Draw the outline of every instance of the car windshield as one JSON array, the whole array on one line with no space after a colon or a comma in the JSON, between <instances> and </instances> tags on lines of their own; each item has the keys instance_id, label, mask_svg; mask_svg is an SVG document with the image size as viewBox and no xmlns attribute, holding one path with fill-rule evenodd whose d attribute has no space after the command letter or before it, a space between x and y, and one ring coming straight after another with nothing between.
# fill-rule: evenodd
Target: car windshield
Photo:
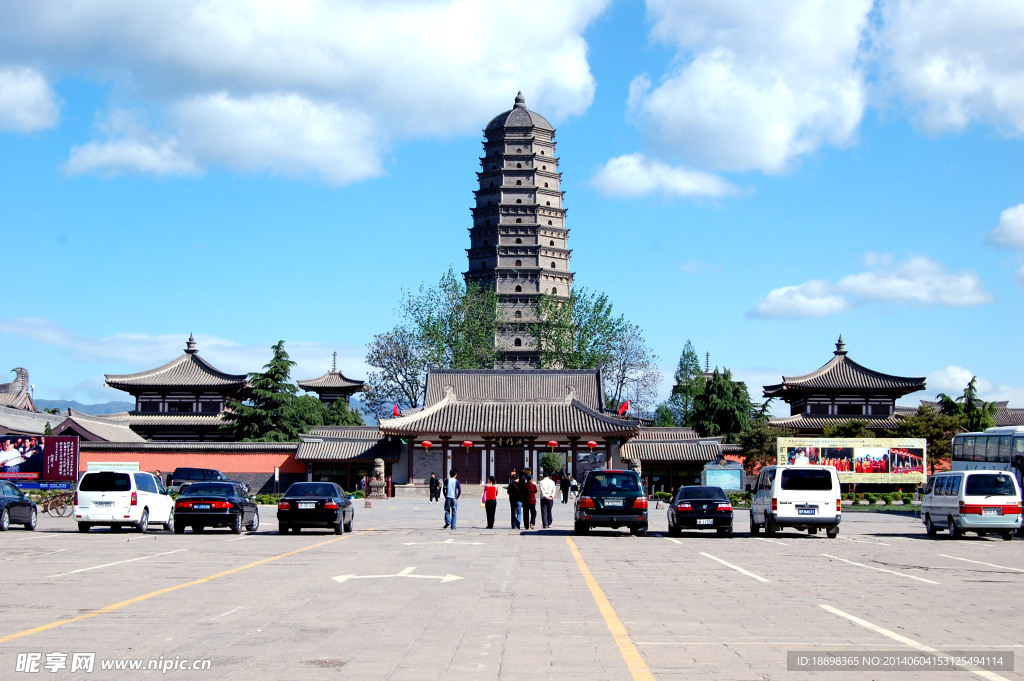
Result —
<instances>
[{"instance_id":1,"label":"car windshield","mask_svg":"<svg viewBox=\"0 0 1024 681\"><path fill-rule=\"evenodd\" d=\"M285 496L290 497L334 497L337 493L336 489L333 485L325 483L295 483L286 492Z\"/></svg>"},{"instance_id":2,"label":"car windshield","mask_svg":"<svg viewBox=\"0 0 1024 681\"><path fill-rule=\"evenodd\" d=\"M621 491L632 492L639 491L639 487L636 475L630 474L616 473L618 474L597 474L592 476L590 480L589 487L590 492L608 492Z\"/></svg>"},{"instance_id":3,"label":"car windshield","mask_svg":"<svg viewBox=\"0 0 1024 681\"><path fill-rule=\"evenodd\" d=\"M694 486L692 487L685 487L680 490L679 498L687 500L703 499L720 500L729 500L722 488L709 486Z\"/></svg>"},{"instance_id":4,"label":"car windshield","mask_svg":"<svg viewBox=\"0 0 1024 681\"><path fill-rule=\"evenodd\" d=\"M118 472L97 472L93 473L87 473L82 479L79 485L79 491L88 492L102 492L125 491L131 490L131 481L128 473Z\"/></svg>"},{"instance_id":5,"label":"car windshield","mask_svg":"<svg viewBox=\"0 0 1024 681\"><path fill-rule=\"evenodd\" d=\"M995 474L972 474L967 479L965 491L965 495L990 495L1015 496L1016 492L1010 475L999 473Z\"/></svg>"},{"instance_id":6,"label":"car windshield","mask_svg":"<svg viewBox=\"0 0 1024 681\"><path fill-rule=\"evenodd\" d=\"M781 488L785 490L806 491L828 491L833 489L832 482L832 476L828 470L818 469L786 469L782 470Z\"/></svg>"},{"instance_id":7,"label":"car windshield","mask_svg":"<svg viewBox=\"0 0 1024 681\"><path fill-rule=\"evenodd\" d=\"M180 496L206 496L229 497L236 495L236 491L233 485L221 483L194 483L183 490Z\"/></svg>"}]
</instances>

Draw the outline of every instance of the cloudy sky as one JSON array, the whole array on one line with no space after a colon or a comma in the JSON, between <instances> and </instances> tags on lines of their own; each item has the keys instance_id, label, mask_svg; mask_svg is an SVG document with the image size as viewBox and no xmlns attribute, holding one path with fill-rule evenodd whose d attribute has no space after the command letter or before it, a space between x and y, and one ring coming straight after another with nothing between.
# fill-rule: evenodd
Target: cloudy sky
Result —
<instances>
[{"instance_id":1,"label":"cloudy sky","mask_svg":"<svg viewBox=\"0 0 1024 681\"><path fill-rule=\"evenodd\" d=\"M928 378L928 390L909 401L960 391L976 374L985 398L1024 403L1024 39L1024 6L1018 0L764 1L403 2L37 0L0 4L0 242L6 264L0 316L0 369L29 368L37 397L97 402L127 397L103 386L103 375L151 368L179 356L191 331L202 355L227 372L257 371L278 339L299 363L294 378L312 378L329 369L334 350L346 375L365 378L364 347L374 334L391 328L401 289L436 282L449 267L463 272L482 128L523 90L528 106L556 124L577 285L608 293L617 309L642 328L670 377L685 340L748 382L756 399L763 384L814 370L828 360L841 333L853 359L877 371Z\"/></svg>"}]
</instances>

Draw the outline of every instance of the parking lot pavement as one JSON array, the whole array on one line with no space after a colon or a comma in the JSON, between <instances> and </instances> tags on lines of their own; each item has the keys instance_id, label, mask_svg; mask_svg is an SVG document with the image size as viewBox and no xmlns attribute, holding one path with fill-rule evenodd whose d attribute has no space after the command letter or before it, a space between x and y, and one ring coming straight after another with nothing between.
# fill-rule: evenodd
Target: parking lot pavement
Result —
<instances>
[{"instance_id":1,"label":"parking lot pavement","mask_svg":"<svg viewBox=\"0 0 1024 681\"><path fill-rule=\"evenodd\" d=\"M354 533L342 535L315 531L278 535L274 507L262 507L259 532L239 535L209 529L205 534L78 532L70 519L40 518L39 530L0 533L3 598L0 602L0 678L106 679L166 677L180 679L566 679L832 679L836 673L787 670L787 652L927 651L1022 652L1018 629L1024 580L1024 543L990 538L931 539L914 517L876 513L845 514L838 539L787 530L773 537L747 535L747 513L737 510L733 538L695 532L668 538L664 510L651 507L651 534L641 538L622 530L572 536L571 506L555 504L553 529L524 532L509 529L507 507L499 503L496 529L487 530L479 503L462 500L458 530L443 530L443 507L419 500L394 499L357 504ZM978 671L943 672L939 679L1022 679L1021 671ZM845 678L932 679L936 673L929 670L846 673ZM141 672L101 670L101 664L134 664L179 667ZM75 654L93 655L94 672L70 671ZM207 670L182 669L197 662Z\"/></svg>"}]
</instances>

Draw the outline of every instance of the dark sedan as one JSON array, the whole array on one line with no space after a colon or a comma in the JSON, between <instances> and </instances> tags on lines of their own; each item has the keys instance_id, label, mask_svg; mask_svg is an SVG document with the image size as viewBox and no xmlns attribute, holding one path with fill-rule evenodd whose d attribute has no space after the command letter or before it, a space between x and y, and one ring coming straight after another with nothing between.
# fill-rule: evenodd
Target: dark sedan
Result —
<instances>
[{"instance_id":1,"label":"dark sedan","mask_svg":"<svg viewBox=\"0 0 1024 681\"><path fill-rule=\"evenodd\" d=\"M257 504L247 494L243 484L231 482L196 482L186 487L175 502L174 517L174 531L178 534L182 534L189 525L195 533L203 532L206 527L228 527L236 534L241 534L243 526L249 531L255 531L259 525L259 514Z\"/></svg>"},{"instance_id":2,"label":"dark sedan","mask_svg":"<svg viewBox=\"0 0 1024 681\"><path fill-rule=\"evenodd\" d=\"M280 534L284 534L290 531L299 532L302 527L332 528L336 534L353 531L354 506L340 486L330 482L299 482L291 485L279 502L277 514Z\"/></svg>"},{"instance_id":3,"label":"dark sedan","mask_svg":"<svg viewBox=\"0 0 1024 681\"><path fill-rule=\"evenodd\" d=\"M720 487L706 486L686 486L679 489L667 512L669 534L677 536L684 530L706 530L715 529L720 536L731 536L733 529L733 507L727 495Z\"/></svg>"},{"instance_id":4,"label":"dark sedan","mask_svg":"<svg viewBox=\"0 0 1024 681\"><path fill-rule=\"evenodd\" d=\"M7 481L0 481L0 531L7 531L12 524L23 524L26 530L35 530L37 523L38 513L35 503L13 484Z\"/></svg>"}]
</instances>

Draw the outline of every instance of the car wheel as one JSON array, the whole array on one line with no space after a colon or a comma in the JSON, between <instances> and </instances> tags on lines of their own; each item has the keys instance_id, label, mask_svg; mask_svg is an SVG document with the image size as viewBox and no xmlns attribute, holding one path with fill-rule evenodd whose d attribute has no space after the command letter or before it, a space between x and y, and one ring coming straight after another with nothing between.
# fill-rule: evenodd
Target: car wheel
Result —
<instances>
[{"instance_id":1,"label":"car wheel","mask_svg":"<svg viewBox=\"0 0 1024 681\"><path fill-rule=\"evenodd\" d=\"M752 511L749 518L750 534L753 535L757 535L760 529L759 525L755 521L753 513Z\"/></svg>"},{"instance_id":2,"label":"car wheel","mask_svg":"<svg viewBox=\"0 0 1024 681\"><path fill-rule=\"evenodd\" d=\"M201 524L195 524L191 526L194 533L203 533L205 530L205 526Z\"/></svg>"},{"instance_id":3,"label":"car wheel","mask_svg":"<svg viewBox=\"0 0 1024 681\"><path fill-rule=\"evenodd\" d=\"M632 534L636 536L646 536L647 532L647 525L642 527L638 527L630 528Z\"/></svg>"},{"instance_id":4,"label":"car wheel","mask_svg":"<svg viewBox=\"0 0 1024 681\"><path fill-rule=\"evenodd\" d=\"M235 514L231 524L231 531L235 534L241 534L243 525L242 524L242 514L240 510L239 512Z\"/></svg>"},{"instance_id":5,"label":"car wheel","mask_svg":"<svg viewBox=\"0 0 1024 681\"><path fill-rule=\"evenodd\" d=\"M925 526L927 535L932 537L937 536L938 530L932 521L929 515L925 515Z\"/></svg>"},{"instance_id":6,"label":"car wheel","mask_svg":"<svg viewBox=\"0 0 1024 681\"><path fill-rule=\"evenodd\" d=\"M78 531L82 533L88 533L91 528L90 524L82 522L78 522Z\"/></svg>"},{"instance_id":7,"label":"car wheel","mask_svg":"<svg viewBox=\"0 0 1024 681\"><path fill-rule=\"evenodd\" d=\"M1006 531L1002 533L1002 539L1005 541L1012 541L1014 536L1014 532L1012 531Z\"/></svg>"},{"instance_id":8,"label":"car wheel","mask_svg":"<svg viewBox=\"0 0 1024 681\"><path fill-rule=\"evenodd\" d=\"M766 514L765 519L764 528L765 526L765 532L767 536L776 536L777 528L771 516Z\"/></svg>"},{"instance_id":9,"label":"car wheel","mask_svg":"<svg viewBox=\"0 0 1024 681\"><path fill-rule=\"evenodd\" d=\"M260 522L259 513L257 509L252 520L246 527L247 531L252 532L257 530L259 526Z\"/></svg>"},{"instance_id":10,"label":"car wheel","mask_svg":"<svg viewBox=\"0 0 1024 681\"><path fill-rule=\"evenodd\" d=\"M10 526L10 517L9 510L5 508L0 511L0 531L5 531L9 530Z\"/></svg>"},{"instance_id":11,"label":"car wheel","mask_svg":"<svg viewBox=\"0 0 1024 681\"><path fill-rule=\"evenodd\" d=\"M137 525L138 532L145 534L148 529L149 521L149 514L148 509L144 509Z\"/></svg>"},{"instance_id":12,"label":"car wheel","mask_svg":"<svg viewBox=\"0 0 1024 681\"><path fill-rule=\"evenodd\" d=\"M682 529L679 525L670 524L668 528L668 534L671 536L677 537L681 535Z\"/></svg>"},{"instance_id":13,"label":"car wheel","mask_svg":"<svg viewBox=\"0 0 1024 681\"><path fill-rule=\"evenodd\" d=\"M354 513L353 514L353 515L349 522L344 524L343 527L345 532L351 533L353 531Z\"/></svg>"},{"instance_id":14,"label":"car wheel","mask_svg":"<svg viewBox=\"0 0 1024 681\"><path fill-rule=\"evenodd\" d=\"M173 524L173 530L175 534L183 534L186 527L184 523L178 521Z\"/></svg>"},{"instance_id":15,"label":"car wheel","mask_svg":"<svg viewBox=\"0 0 1024 681\"><path fill-rule=\"evenodd\" d=\"M169 512L168 519L163 525L163 529L166 531L172 531L174 528L174 511L173 506Z\"/></svg>"},{"instance_id":16,"label":"car wheel","mask_svg":"<svg viewBox=\"0 0 1024 681\"><path fill-rule=\"evenodd\" d=\"M826 534L829 539L834 539L838 536L839 530L839 526L831 526L826 529Z\"/></svg>"},{"instance_id":17,"label":"car wheel","mask_svg":"<svg viewBox=\"0 0 1024 681\"><path fill-rule=\"evenodd\" d=\"M954 539L961 539L964 533L955 523L951 515L947 519L948 526L949 538Z\"/></svg>"},{"instance_id":18,"label":"car wheel","mask_svg":"<svg viewBox=\"0 0 1024 681\"><path fill-rule=\"evenodd\" d=\"M336 535L340 535L344 533L344 525L341 521L338 524L334 526L334 532Z\"/></svg>"},{"instance_id":19,"label":"car wheel","mask_svg":"<svg viewBox=\"0 0 1024 681\"><path fill-rule=\"evenodd\" d=\"M29 521L25 525L25 529L29 531L33 531L37 528L38 514L37 508L33 507L30 512Z\"/></svg>"},{"instance_id":20,"label":"car wheel","mask_svg":"<svg viewBox=\"0 0 1024 681\"><path fill-rule=\"evenodd\" d=\"M578 535L584 535L588 534L590 528L584 523L580 522L576 522L574 526L574 533Z\"/></svg>"}]
</instances>

